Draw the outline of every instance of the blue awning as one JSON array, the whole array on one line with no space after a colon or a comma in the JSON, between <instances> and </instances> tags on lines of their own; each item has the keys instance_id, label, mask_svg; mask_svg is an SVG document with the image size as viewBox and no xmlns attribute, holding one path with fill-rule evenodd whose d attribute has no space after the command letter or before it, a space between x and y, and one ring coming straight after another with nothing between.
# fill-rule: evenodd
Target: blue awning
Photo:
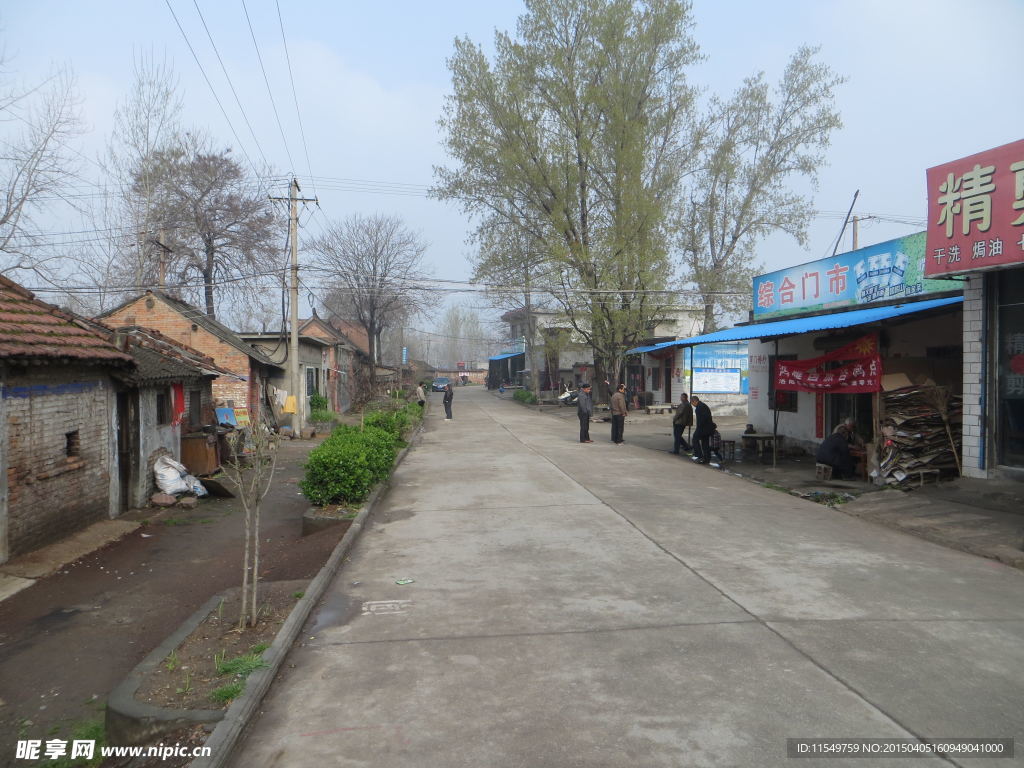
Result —
<instances>
[{"instance_id":1,"label":"blue awning","mask_svg":"<svg viewBox=\"0 0 1024 768\"><path fill-rule=\"evenodd\" d=\"M489 361L496 361L505 359L524 354L526 354L522 352L507 352L489 358Z\"/></svg>"},{"instance_id":2,"label":"blue awning","mask_svg":"<svg viewBox=\"0 0 1024 768\"><path fill-rule=\"evenodd\" d=\"M685 339L674 340L656 345L658 349L675 346L692 346L706 343L736 341L794 335L808 332L850 327L867 324L962 303L963 297L958 296L883 307L868 308L843 312L739 326Z\"/></svg>"},{"instance_id":3,"label":"blue awning","mask_svg":"<svg viewBox=\"0 0 1024 768\"><path fill-rule=\"evenodd\" d=\"M634 348L626 351L626 355L633 354L638 354L648 352L658 348L661 345L657 344L652 345L644 346Z\"/></svg>"}]
</instances>

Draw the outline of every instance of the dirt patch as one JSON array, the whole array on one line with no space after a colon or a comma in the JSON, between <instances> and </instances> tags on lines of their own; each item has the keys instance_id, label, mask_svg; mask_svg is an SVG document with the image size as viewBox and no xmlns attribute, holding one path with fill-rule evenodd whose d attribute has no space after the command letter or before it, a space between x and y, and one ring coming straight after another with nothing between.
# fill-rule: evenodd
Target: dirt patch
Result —
<instances>
[{"instance_id":1,"label":"dirt patch","mask_svg":"<svg viewBox=\"0 0 1024 768\"><path fill-rule=\"evenodd\" d=\"M100 768L184 768L193 762L192 750L203 745L209 735L208 729L201 725L194 725L162 736L161 745L177 747L189 757L159 756L111 757L102 762Z\"/></svg>"},{"instance_id":2,"label":"dirt patch","mask_svg":"<svg viewBox=\"0 0 1024 768\"><path fill-rule=\"evenodd\" d=\"M223 602L143 681L135 695L136 700L156 706L175 709L224 709L243 691L247 674L262 665L262 652L271 645L279 630L305 589L307 581L288 581L262 584L258 599L260 620L255 627L237 628L240 605L240 590L233 590L226 595Z\"/></svg>"}]
</instances>

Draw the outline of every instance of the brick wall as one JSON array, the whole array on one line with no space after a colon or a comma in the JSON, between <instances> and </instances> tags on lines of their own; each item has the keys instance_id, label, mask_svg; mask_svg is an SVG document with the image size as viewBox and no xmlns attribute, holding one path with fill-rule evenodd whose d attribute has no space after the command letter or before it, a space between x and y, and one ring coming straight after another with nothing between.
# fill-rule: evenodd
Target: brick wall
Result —
<instances>
[{"instance_id":1,"label":"brick wall","mask_svg":"<svg viewBox=\"0 0 1024 768\"><path fill-rule=\"evenodd\" d=\"M982 340L982 331L986 313L984 289L984 275L971 275L964 284L963 327L963 419L962 460L964 476L986 478L988 474L985 464L983 447L984 437L982 426L985 418L982 407L984 399L985 384L982 374L984 350Z\"/></svg>"},{"instance_id":2,"label":"brick wall","mask_svg":"<svg viewBox=\"0 0 1024 768\"><path fill-rule=\"evenodd\" d=\"M203 328L156 296L143 296L104 318L104 322L110 325L137 325L154 329L212 358L217 365L239 376L248 377L250 373L250 359L248 355ZM213 396L215 400L226 404L230 401L237 406L248 406L251 410L258 400L250 400L250 388L247 382L222 376L213 382Z\"/></svg>"},{"instance_id":3,"label":"brick wall","mask_svg":"<svg viewBox=\"0 0 1024 768\"><path fill-rule=\"evenodd\" d=\"M60 367L37 367L24 371L9 369L4 388L4 410L7 441L2 464L6 471L8 553L10 557L38 548L109 515L112 482L110 408L111 380L100 371L87 369L77 371Z\"/></svg>"}]
</instances>

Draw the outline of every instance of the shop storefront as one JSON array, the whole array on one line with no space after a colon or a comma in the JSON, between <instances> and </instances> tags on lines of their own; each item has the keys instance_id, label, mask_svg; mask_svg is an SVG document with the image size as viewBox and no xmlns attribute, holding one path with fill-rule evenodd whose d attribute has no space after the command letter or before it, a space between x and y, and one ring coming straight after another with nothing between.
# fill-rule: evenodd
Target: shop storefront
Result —
<instances>
[{"instance_id":1,"label":"shop storefront","mask_svg":"<svg viewBox=\"0 0 1024 768\"><path fill-rule=\"evenodd\" d=\"M1024 476L1024 139L927 170L929 221L926 272L929 276L963 280L965 301L963 331L964 369L963 463L965 475L987 479L998 473Z\"/></svg>"}]
</instances>

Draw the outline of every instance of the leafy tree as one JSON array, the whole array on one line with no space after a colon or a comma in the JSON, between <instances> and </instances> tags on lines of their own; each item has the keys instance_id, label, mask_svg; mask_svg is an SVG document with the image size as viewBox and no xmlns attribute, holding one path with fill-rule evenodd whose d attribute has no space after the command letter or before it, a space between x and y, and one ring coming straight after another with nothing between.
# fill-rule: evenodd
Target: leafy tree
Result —
<instances>
[{"instance_id":1,"label":"leafy tree","mask_svg":"<svg viewBox=\"0 0 1024 768\"><path fill-rule=\"evenodd\" d=\"M773 93L762 72L749 78L729 101L711 100L708 118L711 133L702 150L696 172L689 176L680 198L676 242L685 279L696 285L705 305L704 332L714 331L721 316L748 308L752 279L758 268L754 261L756 245L774 231L788 232L803 246L812 209L810 196L793 191L792 182L802 179L812 189L832 133L842 125L834 106L835 90L844 81L825 65L814 61L817 49L804 47L796 51Z\"/></svg>"},{"instance_id":2,"label":"leafy tree","mask_svg":"<svg viewBox=\"0 0 1024 768\"><path fill-rule=\"evenodd\" d=\"M637 342L660 310L661 297L648 291L664 287L669 271L665 222L676 190L694 96L682 71L697 58L697 47L689 35L690 7L679 0L527 0L527 13L519 19L517 39L498 33L493 66L469 39L458 39L450 63L454 90L441 121L448 153L459 163L455 168L435 168L437 198L459 200L469 213L498 215L529 229L546 252L553 271L554 294L572 325L593 347L598 381L619 374L625 349Z\"/></svg>"},{"instance_id":3,"label":"leafy tree","mask_svg":"<svg viewBox=\"0 0 1024 768\"><path fill-rule=\"evenodd\" d=\"M426 247L419 234L408 229L398 217L379 214L368 216L356 214L342 221L330 224L324 233L310 242L308 248L318 259L328 290L325 302L328 310L334 317L358 323L367 332L370 358L374 364L380 361L379 347L383 330L400 317L413 314L427 300L421 284L425 277L421 264Z\"/></svg>"}]
</instances>

